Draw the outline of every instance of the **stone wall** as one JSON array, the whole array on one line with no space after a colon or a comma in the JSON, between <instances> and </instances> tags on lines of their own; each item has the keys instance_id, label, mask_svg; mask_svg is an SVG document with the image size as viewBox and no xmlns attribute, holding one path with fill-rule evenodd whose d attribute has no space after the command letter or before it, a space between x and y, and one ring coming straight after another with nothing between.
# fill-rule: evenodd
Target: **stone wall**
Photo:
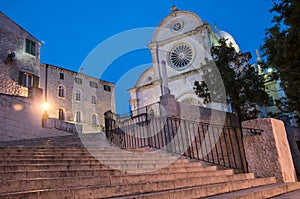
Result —
<instances>
[{"instance_id":1,"label":"stone wall","mask_svg":"<svg viewBox=\"0 0 300 199\"><path fill-rule=\"evenodd\" d=\"M294 165L292 160L291 153L285 129L283 122L279 120L269 118L267 119L259 119L242 122L242 128L254 128L263 130L262 135L254 135L248 132L244 131L244 143L246 155L248 163L249 172L253 172L257 177L276 177L277 182L293 182L297 181Z\"/></svg>"},{"instance_id":2,"label":"stone wall","mask_svg":"<svg viewBox=\"0 0 300 199\"><path fill-rule=\"evenodd\" d=\"M19 71L29 73L38 77L39 76L40 54L40 42L29 33L10 19L0 11L0 93L15 95L26 96L26 89L25 89L18 85L19 77ZM24 48L25 46L25 39L29 39L36 42L36 56L26 53ZM7 63L6 59L8 55L11 51L15 53L15 57L12 62Z\"/></svg>"},{"instance_id":3,"label":"stone wall","mask_svg":"<svg viewBox=\"0 0 300 199\"><path fill-rule=\"evenodd\" d=\"M222 111L203 107L184 103L179 103L181 102L176 101L173 95L166 95L161 97L160 101L161 111L163 115L167 115L172 116L186 120L187 120L206 123L210 124L230 126L238 127L240 126L238 118L236 114ZM163 113L165 112L170 112L168 113Z\"/></svg>"},{"instance_id":4,"label":"stone wall","mask_svg":"<svg viewBox=\"0 0 300 199\"><path fill-rule=\"evenodd\" d=\"M16 82L10 78L9 70L9 66L8 66L4 64L0 65L0 93L13 95L24 96L28 96L28 88L18 85L18 82Z\"/></svg>"},{"instance_id":5,"label":"stone wall","mask_svg":"<svg viewBox=\"0 0 300 199\"><path fill-rule=\"evenodd\" d=\"M13 96L4 94L0 94L0 141L9 141L14 140L29 139L43 137L48 137L62 135L70 135L63 132L60 132L49 129L42 129L42 102L36 99L28 98L27 97Z\"/></svg>"},{"instance_id":6,"label":"stone wall","mask_svg":"<svg viewBox=\"0 0 300 199\"><path fill-rule=\"evenodd\" d=\"M76 123L71 123L64 121L53 118L45 118L45 124L44 124L46 128L51 128L64 131L66 132L77 133L82 133L82 125L74 124Z\"/></svg>"}]
</instances>

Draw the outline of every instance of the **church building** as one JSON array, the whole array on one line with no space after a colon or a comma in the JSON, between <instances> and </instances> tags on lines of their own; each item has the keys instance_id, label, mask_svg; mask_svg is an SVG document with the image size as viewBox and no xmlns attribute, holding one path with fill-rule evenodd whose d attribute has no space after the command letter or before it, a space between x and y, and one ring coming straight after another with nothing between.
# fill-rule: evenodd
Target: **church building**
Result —
<instances>
[{"instance_id":1,"label":"church building","mask_svg":"<svg viewBox=\"0 0 300 199\"><path fill-rule=\"evenodd\" d=\"M215 31L208 23L203 21L197 14L189 11L179 11L176 6L172 6L170 14L161 21L155 31L152 39L148 47L151 52L153 65L141 74L134 86L128 90L131 98L130 103L132 110L136 110L159 101L159 97L165 94L169 94L174 95L176 100L182 103L186 103L194 105L203 106L226 111L230 111L230 107L219 104L209 104L205 105L201 99L196 95L193 88L195 81L201 81L202 72L201 71L206 62L212 60L211 53L211 47L219 45L218 40L222 38L227 39L228 44L231 44L239 54L240 50L234 39L230 34L215 27Z\"/></svg>"}]
</instances>

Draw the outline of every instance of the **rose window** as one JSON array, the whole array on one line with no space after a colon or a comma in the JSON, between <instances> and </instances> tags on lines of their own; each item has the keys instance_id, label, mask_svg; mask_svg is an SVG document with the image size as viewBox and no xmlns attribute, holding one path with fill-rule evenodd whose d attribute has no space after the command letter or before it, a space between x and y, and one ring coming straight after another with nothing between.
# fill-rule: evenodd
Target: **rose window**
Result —
<instances>
[{"instance_id":1,"label":"rose window","mask_svg":"<svg viewBox=\"0 0 300 199\"><path fill-rule=\"evenodd\" d=\"M169 59L170 65L174 68L178 70L182 70L186 68L191 64L193 57L193 52L191 47L185 44L181 44L181 45L176 46L170 51L169 55Z\"/></svg>"}]
</instances>

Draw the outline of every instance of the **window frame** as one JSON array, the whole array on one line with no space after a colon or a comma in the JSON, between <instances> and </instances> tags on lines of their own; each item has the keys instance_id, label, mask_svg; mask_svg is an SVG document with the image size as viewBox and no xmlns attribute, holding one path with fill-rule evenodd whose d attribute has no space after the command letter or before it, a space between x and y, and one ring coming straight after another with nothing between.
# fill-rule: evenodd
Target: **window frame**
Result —
<instances>
[{"instance_id":1,"label":"window frame","mask_svg":"<svg viewBox=\"0 0 300 199\"><path fill-rule=\"evenodd\" d=\"M98 89L98 83L94 81L90 81L89 84L91 88L95 88Z\"/></svg>"},{"instance_id":2,"label":"window frame","mask_svg":"<svg viewBox=\"0 0 300 199\"><path fill-rule=\"evenodd\" d=\"M33 56L37 56L37 42L27 38L25 38L24 51L26 53Z\"/></svg>"},{"instance_id":3,"label":"window frame","mask_svg":"<svg viewBox=\"0 0 300 199\"><path fill-rule=\"evenodd\" d=\"M109 85L104 84L103 87L104 91L111 92L111 86Z\"/></svg>"},{"instance_id":4,"label":"window frame","mask_svg":"<svg viewBox=\"0 0 300 199\"><path fill-rule=\"evenodd\" d=\"M74 117L74 121L78 123L82 123L82 112L80 111L76 111Z\"/></svg>"},{"instance_id":5,"label":"window frame","mask_svg":"<svg viewBox=\"0 0 300 199\"><path fill-rule=\"evenodd\" d=\"M65 112L63 108L59 108L58 111L58 119L64 121L65 119Z\"/></svg>"},{"instance_id":6,"label":"window frame","mask_svg":"<svg viewBox=\"0 0 300 199\"><path fill-rule=\"evenodd\" d=\"M93 125L97 126L98 124L98 115L94 113L93 115L92 113L92 125Z\"/></svg>"},{"instance_id":7,"label":"window frame","mask_svg":"<svg viewBox=\"0 0 300 199\"><path fill-rule=\"evenodd\" d=\"M91 103L94 105L98 104L97 103L97 97L94 95L92 95L91 99Z\"/></svg>"},{"instance_id":8,"label":"window frame","mask_svg":"<svg viewBox=\"0 0 300 199\"><path fill-rule=\"evenodd\" d=\"M58 97L63 98L65 98L66 94L66 90L64 85L59 85L58 88Z\"/></svg>"},{"instance_id":9,"label":"window frame","mask_svg":"<svg viewBox=\"0 0 300 199\"><path fill-rule=\"evenodd\" d=\"M76 77L75 76L74 81L76 84L82 84L82 78Z\"/></svg>"},{"instance_id":10,"label":"window frame","mask_svg":"<svg viewBox=\"0 0 300 199\"><path fill-rule=\"evenodd\" d=\"M21 86L29 88L34 87L39 87L39 77L34 75L34 74L29 73L25 72L19 71L19 82L18 82Z\"/></svg>"},{"instance_id":11,"label":"window frame","mask_svg":"<svg viewBox=\"0 0 300 199\"><path fill-rule=\"evenodd\" d=\"M75 99L77 102L81 102L82 100L82 94L80 90L77 90L75 93Z\"/></svg>"},{"instance_id":12,"label":"window frame","mask_svg":"<svg viewBox=\"0 0 300 199\"><path fill-rule=\"evenodd\" d=\"M59 73L59 78L60 80L64 80L64 73Z\"/></svg>"}]
</instances>

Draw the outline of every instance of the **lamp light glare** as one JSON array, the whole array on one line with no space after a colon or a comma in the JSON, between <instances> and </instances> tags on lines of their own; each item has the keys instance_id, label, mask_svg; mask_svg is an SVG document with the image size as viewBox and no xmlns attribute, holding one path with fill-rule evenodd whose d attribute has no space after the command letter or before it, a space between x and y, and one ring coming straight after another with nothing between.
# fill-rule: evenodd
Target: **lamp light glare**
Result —
<instances>
[{"instance_id":1,"label":"lamp light glare","mask_svg":"<svg viewBox=\"0 0 300 199\"><path fill-rule=\"evenodd\" d=\"M50 106L49 103L44 103L42 107L44 108L42 109L46 111L49 110Z\"/></svg>"}]
</instances>

